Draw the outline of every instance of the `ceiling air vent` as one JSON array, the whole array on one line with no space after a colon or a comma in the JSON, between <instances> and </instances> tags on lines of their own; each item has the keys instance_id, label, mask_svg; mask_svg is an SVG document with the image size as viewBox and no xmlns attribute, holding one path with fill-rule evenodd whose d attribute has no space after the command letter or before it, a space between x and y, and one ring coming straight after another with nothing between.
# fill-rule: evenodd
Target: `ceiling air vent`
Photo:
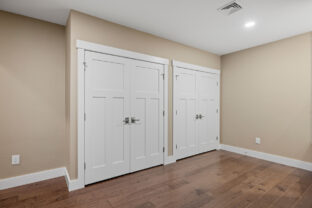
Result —
<instances>
[{"instance_id":1,"label":"ceiling air vent","mask_svg":"<svg viewBox=\"0 0 312 208\"><path fill-rule=\"evenodd\" d=\"M242 6L235 1L231 1L233 2L228 3L225 5L219 8L218 11L219 11L225 15L230 15L242 9Z\"/></svg>"}]
</instances>

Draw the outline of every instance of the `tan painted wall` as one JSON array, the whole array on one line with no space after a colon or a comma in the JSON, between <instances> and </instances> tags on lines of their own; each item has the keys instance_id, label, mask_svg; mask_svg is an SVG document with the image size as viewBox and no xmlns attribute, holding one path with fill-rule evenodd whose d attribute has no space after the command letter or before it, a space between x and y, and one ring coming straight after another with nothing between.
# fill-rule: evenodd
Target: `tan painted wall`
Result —
<instances>
[{"instance_id":1,"label":"tan painted wall","mask_svg":"<svg viewBox=\"0 0 312 208\"><path fill-rule=\"evenodd\" d=\"M311 121L311 56L311 33L305 34L286 39L269 44L222 56L222 76L221 133L222 143L297 159L312 162ZM261 145L255 145L255 138L256 136L261 137L262 141Z\"/></svg>"},{"instance_id":2,"label":"tan painted wall","mask_svg":"<svg viewBox=\"0 0 312 208\"><path fill-rule=\"evenodd\" d=\"M65 27L29 18L0 11L0 96L1 100L0 111L0 178L5 178L52 168L63 167L68 159L65 132ZM17 166L11 166L11 154L21 154L21 165Z\"/></svg>"},{"instance_id":3,"label":"tan painted wall","mask_svg":"<svg viewBox=\"0 0 312 208\"><path fill-rule=\"evenodd\" d=\"M70 126L71 166L69 171L72 178L76 178L76 148L77 144L76 125L76 104L74 103L77 94L76 89L76 76L77 58L75 45L75 41L79 39L102 44L110 46L133 51L170 59L174 59L190 63L209 67L219 69L220 67L220 57L216 55L161 38L135 30L87 15L74 11L72 11L70 15L71 39L71 87L70 96L71 100L70 109ZM172 147L172 119L170 116L169 120L169 142L170 150ZM170 110L169 115L171 115L171 107L172 99L169 99ZM169 84L169 90L172 86L171 82ZM171 93L169 93L169 98L171 98ZM171 74L171 68L169 72Z\"/></svg>"},{"instance_id":4,"label":"tan painted wall","mask_svg":"<svg viewBox=\"0 0 312 208\"><path fill-rule=\"evenodd\" d=\"M69 141L70 135L70 85L70 81L71 55L70 45L71 43L71 25L70 16L69 16L66 27L65 28L65 37L66 41L65 52L65 60L66 64L65 71L65 130L66 144L68 148L67 151L67 164L66 166L69 171L70 163L70 157L71 159L69 147L70 147L70 139Z\"/></svg>"}]
</instances>

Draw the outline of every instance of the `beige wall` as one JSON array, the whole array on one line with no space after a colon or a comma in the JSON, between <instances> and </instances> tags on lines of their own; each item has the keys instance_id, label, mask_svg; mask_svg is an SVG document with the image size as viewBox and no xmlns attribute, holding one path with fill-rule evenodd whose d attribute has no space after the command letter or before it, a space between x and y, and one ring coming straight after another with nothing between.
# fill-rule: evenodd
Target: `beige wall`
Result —
<instances>
[{"instance_id":1,"label":"beige wall","mask_svg":"<svg viewBox=\"0 0 312 208\"><path fill-rule=\"evenodd\" d=\"M312 162L311 123L311 63L312 59L311 46L311 33L305 34L286 39L269 44L222 56L222 76L221 133L222 143L297 159ZM262 141L261 145L255 145L255 137L261 137Z\"/></svg>"},{"instance_id":2,"label":"beige wall","mask_svg":"<svg viewBox=\"0 0 312 208\"><path fill-rule=\"evenodd\" d=\"M65 28L65 37L66 41L65 52L65 60L66 64L65 71L65 130L66 144L68 148L67 151L67 155L68 159L66 165L68 171L70 166L71 160L70 149L70 100L71 102L70 95L70 88L71 84L70 80L71 56L71 52L70 48L71 42L71 24L70 17L69 15L67 22L67 24Z\"/></svg>"},{"instance_id":3,"label":"beige wall","mask_svg":"<svg viewBox=\"0 0 312 208\"><path fill-rule=\"evenodd\" d=\"M64 27L0 11L0 96L1 100L0 107L0 178L5 178L52 168L63 167L68 159L65 132L65 34ZM11 154L21 154L21 165L15 166L11 165Z\"/></svg>"},{"instance_id":4,"label":"beige wall","mask_svg":"<svg viewBox=\"0 0 312 208\"><path fill-rule=\"evenodd\" d=\"M76 124L76 91L76 76L77 58L75 45L75 41L79 39L102 44L110 46L133 51L170 59L174 59L190 63L209 67L219 69L220 67L220 57L211 53L196 49L145 33L135 30L100 19L74 11L71 11L70 18L67 27L70 27L71 35L71 64L70 71L71 85L70 96L71 100L70 105L70 141L71 161L69 173L72 178L76 178L76 149L77 145ZM172 118L169 118L169 145L172 149ZM170 90L173 83L169 83ZM169 105L171 108L171 98L170 100ZM169 99L172 96L169 92Z\"/></svg>"}]
</instances>

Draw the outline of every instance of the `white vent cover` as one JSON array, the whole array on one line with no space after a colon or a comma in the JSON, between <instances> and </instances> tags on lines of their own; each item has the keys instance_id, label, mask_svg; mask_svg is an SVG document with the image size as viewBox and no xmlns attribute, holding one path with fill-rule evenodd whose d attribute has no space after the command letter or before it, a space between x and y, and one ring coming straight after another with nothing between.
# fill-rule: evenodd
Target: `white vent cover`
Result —
<instances>
[{"instance_id":1,"label":"white vent cover","mask_svg":"<svg viewBox=\"0 0 312 208\"><path fill-rule=\"evenodd\" d=\"M230 15L242 9L243 7L235 1L231 1L233 2L228 3L225 5L219 8L218 11L219 11L225 15Z\"/></svg>"}]
</instances>

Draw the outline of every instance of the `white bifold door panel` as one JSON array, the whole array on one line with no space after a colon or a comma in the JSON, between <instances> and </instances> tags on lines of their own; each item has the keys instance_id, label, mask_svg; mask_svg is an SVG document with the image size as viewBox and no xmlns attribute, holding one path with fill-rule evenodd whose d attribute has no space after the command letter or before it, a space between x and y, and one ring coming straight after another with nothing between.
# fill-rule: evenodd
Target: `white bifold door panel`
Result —
<instances>
[{"instance_id":1,"label":"white bifold door panel","mask_svg":"<svg viewBox=\"0 0 312 208\"><path fill-rule=\"evenodd\" d=\"M158 165L163 164L163 81L164 65L157 64L93 52L85 52L85 59L87 67L85 73L85 161L86 165L85 170L85 184L88 184Z\"/></svg>"},{"instance_id":2,"label":"white bifold door panel","mask_svg":"<svg viewBox=\"0 0 312 208\"><path fill-rule=\"evenodd\" d=\"M218 84L219 80L219 74L210 73L206 72L188 69L180 67L174 67L174 138L176 159L179 159L216 149L218 148L219 142L218 138L219 134L219 124L218 126L219 118L219 88Z\"/></svg>"},{"instance_id":3,"label":"white bifold door panel","mask_svg":"<svg viewBox=\"0 0 312 208\"><path fill-rule=\"evenodd\" d=\"M197 110L198 118L196 123L196 127L198 146L198 153L201 153L216 149L219 143L218 138L218 125L217 127L218 121L218 93L219 91L217 82L217 75L209 73L201 72L197 72Z\"/></svg>"},{"instance_id":4,"label":"white bifold door panel","mask_svg":"<svg viewBox=\"0 0 312 208\"><path fill-rule=\"evenodd\" d=\"M182 158L190 156L196 154L198 150L196 135L196 99L196 73L195 71L178 68L180 69L175 70L175 77L174 75L175 83L175 97L176 95L175 104L175 114L174 127L175 137L178 139L176 149L176 158Z\"/></svg>"},{"instance_id":5,"label":"white bifold door panel","mask_svg":"<svg viewBox=\"0 0 312 208\"><path fill-rule=\"evenodd\" d=\"M163 78L164 70L163 65L139 61L133 61L131 73L131 124L130 128L131 148L131 172L158 165L163 163L163 95Z\"/></svg>"},{"instance_id":6,"label":"white bifold door panel","mask_svg":"<svg viewBox=\"0 0 312 208\"><path fill-rule=\"evenodd\" d=\"M88 52L85 57L88 68L85 73L85 111L87 117L85 123L85 161L87 165L85 171L85 183L88 184L123 174L128 173L130 168L129 147L130 133L130 126L125 124L123 121L125 118L130 116L130 81L131 65L130 60L113 56L96 53Z\"/></svg>"}]
</instances>

